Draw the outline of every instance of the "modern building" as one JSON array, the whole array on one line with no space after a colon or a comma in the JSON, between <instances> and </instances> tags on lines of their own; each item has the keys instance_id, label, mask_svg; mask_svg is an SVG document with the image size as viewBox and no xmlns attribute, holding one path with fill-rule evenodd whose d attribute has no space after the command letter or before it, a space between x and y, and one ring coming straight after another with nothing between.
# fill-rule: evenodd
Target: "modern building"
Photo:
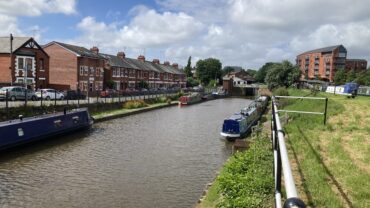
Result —
<instances>
[{"instance_id":1,"label":"modern building","mask_svg":"<svg viewBox=\"0 0 370 208\"><path fill-rule=\"evenodd\" d=\"M43 47L50 57L50 87L61 90L69 90L67 89L75 90L79 89L86 94L90 94L95 95L97 91L103 90L105 58L99 54L99 50L96 46L89 50L83 47L57 42L53 42L49 43Z\"/></svg>"},{"instance_id":2,"label":"modern building","mask_svg":"<svg viewBox=\"0 0 370 208\"><path fill-rule=\"evenodd\" d=\"M355 72L359 72L363 71L367 69L367 61L364 59L346 59L346 63L345 67L346 71L349 71L354 70Z\"/></svg>"},{"instance_id":3,"label":"modern building","mask_svg":"<svg viewBox=\"0 0 370 208\"><path fill-rule=\"evenodd\" d=\"M367 64L366 60L356 59L347 59L347 49L342 45L337 45L313 50L305 52L297 56L296 61L302 72L301 80L320 80L332 82L336 71L340 69L352 69L352 68L365 69Z\"/></svg>"},{"instance_id":4,"label":"modern building","mask_svg":"<svg viewBox=\"0 0 370 208\"><path fill-rule=\"evenodd\" d=\"M24 85L26 81L28 87L34 89L43 88L48 87L49 77L49 56L37 42L31 37L0 37L0 86L13 85Z\"/></svg>"}]
</instances>

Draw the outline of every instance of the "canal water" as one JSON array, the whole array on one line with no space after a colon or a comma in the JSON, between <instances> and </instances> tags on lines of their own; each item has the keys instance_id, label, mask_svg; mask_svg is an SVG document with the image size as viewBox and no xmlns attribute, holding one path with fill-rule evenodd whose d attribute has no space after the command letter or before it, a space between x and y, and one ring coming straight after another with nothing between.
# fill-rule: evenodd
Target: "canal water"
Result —
<instances>
[{"instance_id":1,"label":"canal water","mask_svg":"<svg viewBox=\"0 0 370 208\"><path fill-rule=\"evenodd\" d=\"M13 150L1 153L0 158L0 207L133 207L137 208L146 207L193 207L206 185L215 177L216 173L231 153L231 145L221 138L219 134L223 119L227 117L249 103L248 99L221 99L184 107L171 107L96 124L88 131L41 142Z\"/></svg>"}]
</instances>

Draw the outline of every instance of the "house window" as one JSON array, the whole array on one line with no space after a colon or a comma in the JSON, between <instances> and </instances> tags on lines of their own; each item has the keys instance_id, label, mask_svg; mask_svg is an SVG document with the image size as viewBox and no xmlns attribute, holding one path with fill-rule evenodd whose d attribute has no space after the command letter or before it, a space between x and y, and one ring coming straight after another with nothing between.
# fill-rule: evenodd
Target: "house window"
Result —
<instances>
[{"instance_id":1,"label":"house window","mask_svg":"<svg viewBox=\"0 0 370 208\"><path fill-rule=\"evenodd\" d=\"M126 69L124 70L125 74L125 77L128 77L128 69Z\"/></svg>"},{"instance_id":2,"label":"house window","mask_svg":"<svg viewBox=\"0 0 370 208\"><path fill-rule=\"evenodd\" d=\"M84 66L84 75L87 76L88 76L88 66Z\"/></svg>"},{"instance_id":3,"label":"house window","mask_svg":"<svg viewBox=\"0 0 370 208\"><path fill-rule=\"evenodd\" d=\"M40 71L44 71L44 59L40 59L39 62L39 69Z\"/></svg>"},{"instance_id":4,"label":"house window","mask_svg":"<svg viewBox=\"0 0 370 208\"><path fill-rule=\"evenodd\" d=\"M84 70L83 66L80 66L80 76L83 76L84 72Z\"/></svg>"},{"instance_id":5,"label":"house window","mask_svg":"<svg viewBox=\"0 0 370 208\"><path fill-rule=\"evenodd\" d=\"M18 58L18 69L24 69L24 59L22 58Z\"/></svg>"},{"instance_id":6,"label":"house window","mask_svg":"<svg viewBox=\"0 0 370 208\"><path fill-rule=\"evenodd\" d=\"M95 73L95 68L94 67L90 67L90 75L94 75Z\"/></svg>"}]
</instances>

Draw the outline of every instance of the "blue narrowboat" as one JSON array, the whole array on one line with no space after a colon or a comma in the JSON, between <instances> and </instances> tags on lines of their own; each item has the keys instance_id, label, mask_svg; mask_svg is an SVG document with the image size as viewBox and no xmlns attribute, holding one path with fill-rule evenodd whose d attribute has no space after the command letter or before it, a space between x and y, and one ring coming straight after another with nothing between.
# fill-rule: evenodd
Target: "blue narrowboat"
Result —
<instances>
[{"instance_id":1,"label":"blue narrowboat","mask_svg":"<svg viewBox=\"0 0 370 208\"><path fill-rule=\"evenodd\" d=\"M82 129L88 128L92 125L93 121L87 109L88 108L81 108L77 109L74 109L70 111L66 111L58 113L42 115L37 117L22 118L21 115L19 119L2 122L0 122L0 150L7 149L19 145L43 139L62 134L64 134Z\"/></svg>"},{"instance_id":2,"label":"blue narrowboat","mask_svg":"<svg viewBox=\"0 0 370 208\"><path fill-rule=\"evenodd\" d=\"M251 127L256 124L262 115L267 105L268 101L268 97L264 96L261 96L250 104L250 105L242 109L241 112L236 113L230 117L224 120L221 133L220 134L228 140L232 141L238 138L242 137L247 134L251 131Z\"/></svg>"}]
</instances>

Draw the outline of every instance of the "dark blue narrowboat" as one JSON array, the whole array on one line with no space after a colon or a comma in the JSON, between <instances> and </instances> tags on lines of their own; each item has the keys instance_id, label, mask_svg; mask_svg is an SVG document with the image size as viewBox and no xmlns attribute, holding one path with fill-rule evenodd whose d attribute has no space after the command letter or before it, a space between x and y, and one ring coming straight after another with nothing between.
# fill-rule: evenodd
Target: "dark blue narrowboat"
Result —
<instances>
[{"instance_id":1,"label":"dark blue narrowboat","mask_svg":"<svg viewBox=\"0 0 370 208\"><path fill-rule=\"evenodd\" d=\"M263 113L266 108L268 101L268 97L264 96L261 96L254 101L248 106L242 109L241 112L236 113L230 117L224 120L221 133L220 134L228 140L231 141L235 140L236 138L240 138L247 134L251 131L251 127L256 124L261 117Z\"/></svg>"},{"instance_id":2,"label":"dark blue narrowboat","mask_svg":"<svg viewBox=\"0 0 370 208\"><path fill-rule=\"evenodd\" d=\"M92 125L93 121L89 113L87 108L80 108L78 109L74 109L70 111L66 111L58 113L48 114L35 117L22 118L21 115L19 119L2 122L0 122L0 150L7 149L19 145L43 139L52 137L57 135L69 133L75 131L82 129L88 128Z\"/></svg>"}]
</instances>

